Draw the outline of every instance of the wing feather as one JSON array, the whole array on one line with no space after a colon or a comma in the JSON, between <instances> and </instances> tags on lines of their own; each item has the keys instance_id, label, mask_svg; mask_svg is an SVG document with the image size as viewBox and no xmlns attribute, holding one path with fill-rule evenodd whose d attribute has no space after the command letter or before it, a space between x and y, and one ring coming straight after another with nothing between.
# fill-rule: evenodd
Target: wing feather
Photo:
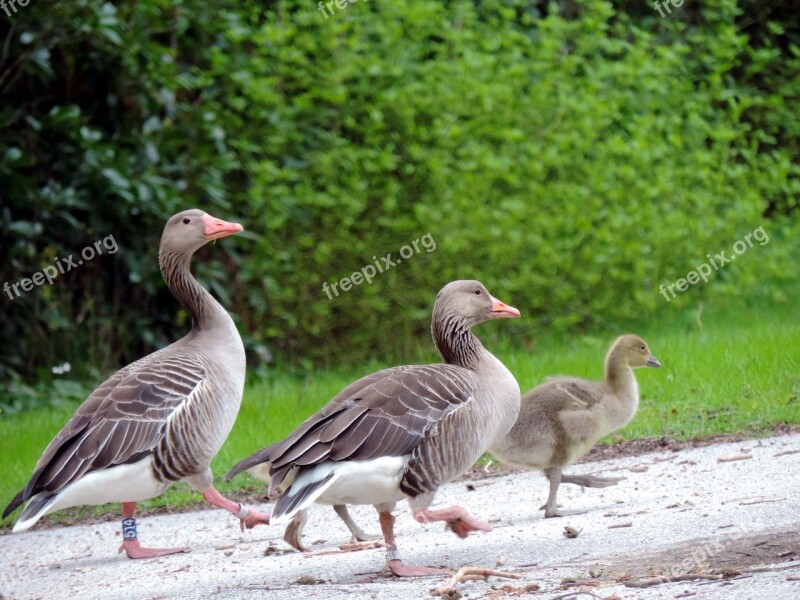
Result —
<instances>
[{"instance_id":1,"label":"wing feather","mask_svg":"<svg viewBox=\"0 0 800 600\"><path fill-rule=\"evenodd\" d=\"M478 381L477 376L470 371L453 365L395 367L372 374L348 386L319 411L310 417L287 438L275 445L268 455L261 454L262 462L270 462L274 488L279 486L282 479L294 466L307 467L328 460L364 460L385 456L401 456L412 453L445 416L471 398Z\"/></svg>"},{"instance_id":2,"label":"wing feather","mask_svg":"<svg viewBox=\"0 0 800 600\"><path fill-rule=\"evenodd\" d=\"M536 398L552 398L559 402L561 410L584 410L597 404L603 396L602 382L585 380L574 377L559 376L548 378L546 382L525 395L525 397L534 394Z\"/></svg>"},{"instance_id":3,"label":"wing feather","mask_svg":"<svg viewBox=\"0 0 800 600\"><path fill-rule=\"evenodd\" d=\"M177 351L173 348L167 348L137 361L115 373L99 386L81 405L44 451L27 486L9 505L4 512L4 518L19 505L40 492L55 493L90 472L139 460L154 449L164 437L168 418L192 397L192 393L206 380L206 370L199 355L191 351Z\"/></svg>"}]
</instances>

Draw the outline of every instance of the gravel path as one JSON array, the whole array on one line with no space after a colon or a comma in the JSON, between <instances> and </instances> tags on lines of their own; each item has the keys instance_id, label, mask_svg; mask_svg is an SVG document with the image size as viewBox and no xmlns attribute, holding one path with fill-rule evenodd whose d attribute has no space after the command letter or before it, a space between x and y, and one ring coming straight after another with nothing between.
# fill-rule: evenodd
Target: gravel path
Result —
<instances>
[{"instance_id":1,"label":"gravel path","mask_svg":"<svg viewBox=\"0 0 800 600\"><path fill-rule=\"evenodd\" d=\"M562 485L559 498L565 509L587 509L584 515L545 520L538 507L546 498L546 482L538 473L524 473L444 486L437 497L437 507L457 502L493 526L493 531L459 539L440 525L422 526L413 521L405 504L396 512L398 541L406 561L412 564L500 568L522 576L517 580L495 578L458 584L462 597L509 598L521 595L552 599L572 591L575 598L638 598L747 599L800 598L800 434L783 436L576 465L572 472L628 477L618 485L597 491ZM446 584L446 576L403 580L380 575L384 552L378 548L346 553L335 552L347 539L347 531L329 507L312 507L304 538L315 551L305 555L291 551L281 538L282 528L263 527L241 533L237 521L217 510L140 519L139 536L146 546L191 545L191 553L145 561L131 561L115 553L120 541L118 521L0 536L0 594L6 599L71 597L82 599L287 599L430 598L430 589ZM378 533L377 519L372 507L353 507L353 515L367 532ZM687 574L700 579L658 583L653 577L686 578ZM580 533L573 539L563 535L567 525Z\"/></svg>"}]
</instances>

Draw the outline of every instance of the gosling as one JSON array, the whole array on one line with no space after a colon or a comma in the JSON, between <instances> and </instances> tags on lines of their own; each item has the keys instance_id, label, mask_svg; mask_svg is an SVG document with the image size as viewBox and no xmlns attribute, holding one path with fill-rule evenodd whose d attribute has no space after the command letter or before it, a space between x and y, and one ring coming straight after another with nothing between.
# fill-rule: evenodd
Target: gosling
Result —
<instances>
[{"instance_id":1,"label":"gosling","mask_svg":"<svg viewBox=\"0 0 800 600\"><path fill-rule=\"evenodd\" d=\"M601 438L621 428L630 422L636 414L639 401L638 385L633 369L640 367L661 367L661 363L650 351L646 341L635 335L623 335L615 340L605 358L605 380L591 381L573 377L554 377L523 395L518 420L509 433L490 448L490 453L501 462L510 466L541 469L549 481L549 495L544 508L546 518L580 514L587 511L559 511L557 504L557 494L560 482L595 488L603 488L617 483L625 478L605 478L587 475L569 475L563 473L563 469L575 463Z\"/></svg>"}]
</instances>

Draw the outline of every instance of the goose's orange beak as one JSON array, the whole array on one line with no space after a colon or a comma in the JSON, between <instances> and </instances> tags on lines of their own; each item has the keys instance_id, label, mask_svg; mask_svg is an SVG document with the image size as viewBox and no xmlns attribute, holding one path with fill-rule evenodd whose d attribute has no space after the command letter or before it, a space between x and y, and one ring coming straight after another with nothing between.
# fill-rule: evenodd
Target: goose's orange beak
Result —
<instances>
[{"instance_id":1,"label":"goose's orange beak","mask_svg":"<svg viewBox=\"0 0 800 600\"><path fill-rule=\"evenodd\" d=\"M491 318L516 318L522 316L519 310L513 307L507 305L501 301L491 296L492 303Z\"/></svg>"},{"instance_id":2,"label":"goose's orange beak","mask_svg":"<svg viewBox=\"0 0 800 600\"><path fill-rule=\"evenodd\" d=\"M243 231L243 226L238 223L228 222L219 219L207 214L202 217L205 228L204 235L207 240L212 240L222 238Z\"/></svg>"}]
</instances>

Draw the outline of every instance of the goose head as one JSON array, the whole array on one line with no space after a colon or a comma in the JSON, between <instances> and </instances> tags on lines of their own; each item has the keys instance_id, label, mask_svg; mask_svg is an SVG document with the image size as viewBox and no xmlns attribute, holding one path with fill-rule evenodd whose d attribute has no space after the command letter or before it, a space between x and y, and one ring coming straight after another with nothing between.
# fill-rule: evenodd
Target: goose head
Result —
<instances>
[{"instance_id":1,"label":"goose head","mask_svg":"<svg viewBox=\"0 0 800 600\"><path fill-rule=\"evenodd\" d=\"M474 280L458 280L448 284L438 293L434 307L434 319L451 320L455 319L470 327L491 319L502 318L513 318L521 316L519 310L505 304L491 295L483 284Z\"/></svg>"},{"instance_id":2,"label":"goose head","mask_svg":"<svg viewBox=\"0 0 800 600\"><path fill-rule=\"evenodd\" d=\"M660 362L651 352L647 343L640 336L630 334L619 337L614 345L619 355L630 368L647 367L651 367L658 368L662 366Z\"/></svg>"},{"instance_id":3,"label":"goose head","mask_svg":"<svg viewBox=\"0 0 800 600\"><path fill-rule=\"evenodd\" d=\"M163 231L161 239L161 249L176 254L192 254L209 241L222 238L243 231L243 226L237 223L227 222L216 218L199 209L189 209L172 216L167 222Z\"/></svg>"}]
</instances>

